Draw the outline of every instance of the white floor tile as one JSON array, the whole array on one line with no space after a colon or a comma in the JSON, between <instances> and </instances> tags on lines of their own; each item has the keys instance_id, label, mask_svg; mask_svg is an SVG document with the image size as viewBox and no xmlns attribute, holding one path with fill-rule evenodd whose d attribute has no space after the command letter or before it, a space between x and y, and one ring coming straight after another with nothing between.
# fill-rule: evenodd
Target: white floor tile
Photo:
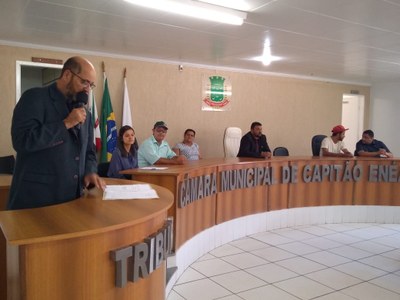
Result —
<instances>
[{"instance_id":1,"label":"white floor tile","mask_svg":"<svg viewBox=\"0 0 400 300\"><path fill-rule=\"evenodd\" d=\"M363 239L371 239L379 237L382 237L395 234L399 232L387 228L383 228L376 226L373 227L361 228L355 230L349 231L346 232L346 234L354 236Z\"/></svg>"},{"instance_id":2,"label":"white floor tile","mask_svg":"<svg viewBox=\"0 0 400 300\"><path fill-rule=\"evenodd\" d=\"M192 268L204 275L208 277L222 274L238 270L239 269L226 262L222 260L217 258L218 259L213 259L204 261L196 262L191 265Z\"/></svg>"},{"instance_id":3,"label":"white floor tile","mask_svg":"<svg viewBox=\"0 0 400 300\"><path fill-rule=\"evenodd\" d=\"M334 292L320 297L314 298L312 299L315 300L355 300L355 298L351 297L340 292Z\"/></svg>"},{"instance_id":4,"label":"white floor tile","mask_svg":"<svg viewBox=\"0 0 400 300\"><path fill-rule=\"evenodd\" d=\"M243 299L237 296L232 294L233 295L230 295L225 297L219 298L214 299L216 300L241 300Z\"/></svg>"},{"instance_id":5,"label":"white floor tile","mask_svg":"<svg viewBox=\"0 0 400 300\"><path fill-rule=\"evenodd\" d=\"M334 267L334 269L338 270L342 272L358 278L362 280L367 281L384 275L388 273L387 272L373 267L356 261L354 261L349 263Z\"/></svg>"},{"instance_id":6,"label":"white floor tile","mask_svg":"<svg viewBox=\"0 0 400 300\"><path fill-rule=\"evenodd\" d=\"M316 236L323 236L336 233L337 232L320 226L304 226L306 227L302 227L298 228L299 230L307 232Z\"/></svg>"},{"instance_id":7,"label":"white floor tile","mask_svg":"<svg viewBox=\"0 0 400 300\"><path fill-rule=\"evenodd\" d=\"M361 249L349 246L341 246L343 247L334 248L329 250L329 252L334 253L341 256L345 257L352 260L355 260L375 255L373 253L362 250Z\"/></svg>"},{"instance_id":8,"label":"white floor tile","mask_svg":"<svg viewBox=\"0 0 400 300\"><path fill-rule=\"evenodd\" d=\"M398 249L396 249L388 252L382 253L381 254L382 256L390 258L396 260L400 260L400 248Z\"/></svg>"},{"instance_id":9,"label":"white floor tile","mask_svg":"<svg viewBox=\"0 0 400 300\"><path fill-rule=\"evenodd\" d=\"M203 279L205 278L205 276L197 271L190 267L188 267L180 277L177 281L176 284L181 284L196 280Z\"/></svg>"},{"instance_id":10,"label":"white floor tile","mask_svg":"<svg viewBox=\"0 0 400 300\"><path fill-rule=\"evenodd\" d=\"M387 228L400 232L400 224L379 224L380 227Z\"/></svg>"},{"instance_id":11,"label":"white floor tile","mask_svg":"<svg viewBox=\"0 0 400 300\"><path fill-rule=\"evenodd\" d=\"M260 233L250 236L253 238L273 246L288 243L293 241L293 240L277 234L270 232L263 232L265 233Z\"/></svg>"},{"instance_id":12,"label":"white floor tile","mask_svg":"<svg viewBox=\"0 0 400 300\"><path fill-rule=\"evenodd\" d=\"M305 277L297 277L290 279L274 284L276 286L291 294L301 298L302 299L310 299L330 293L334 291L334 290L328 287L314 281Z\"/></svg>"},{"instance_id":13,"label":"white floor tile","mask_svg":"<svg viewBox=\"0 0 400 300\"><path fill-rule=\"evenodd\" d=\"M361 241L353 244L350 246L354 247L370 252L374 254L381 254L381 253L390 251L394 249L395 248L391 247L380 244L377 243L372 240L370 241Z\"/></svg>"},{"instance_id":14,"label":"white floor tile","mask_svg":"<svg viewBox=\"0 0 400 300\"><path fill-rule=\"evenodd\" d=\"M240 269L244 269L269 263L268 261L250 253L239 253L241 254L237 254L224 257L220 258L227 262L239 268Z\"/></svg>"},{"instance_id":15,"label":"white floor tile","mask_svg":"<svg viewBox=\"0 0 400 300\"><path fill-rule=\"evenodd\" d=\"M225 244L225 245L219 247L209 252L212 255L216 257L220 257L230 255L241 253L245 252L244 251L240 249L229 244Z\"/></svg>"},{"instance_id":16,"label":"white floor tile","mask_svg":"<svg viewBox=\"0 0 400 300\"><path fill-rule=\"evenodd\" d=\"M388 274L388 275L380 277L370 281L370 283L376 284L377 285L383 288L390 290L399 294L399 300L400 298L400 284L399 286L400 280L400 276L399 276L392 274Z\"/></svg>"},{"instance_id":17,"label":"white floor tile","mask_svg":"<svg viewBox=\"0 0 400 300\"><path fill-rule=\"evenodd\" d=\"M340 243L344 245L355 243L361 241L362 241L362 239L348 234L347 233L339 232L340 233L336 233L329 235L325 235L324 237L330 240Z\"/></svg>"},{"instance_id":18,"label":"white floor tile","mask_svg":"<svg viewBox=\"0 0 400 300\"><path fill-rule=\"evenodd\" d=\"M252 300L258 300L262 299L275 300L298 300L298 298L291 295L282 290L271 285L266 285L268 286L265 286L248 291L237 294L242 298L239 299Z\"/></svg>"},{"instance_id":19,"label":"white floor tile","mask_svg":"<svg viewBox=\"0 0 400 300\"><path fill-rule=\"evenodd\" d=\"M302 275L317 271L324 269L328 268L327 267L321 264L315 262L311 260L300 257L294 257L296 258L292 258L281 261L275 263L295 272Z\"/></svg>"},{"instance_id":20,"label":"white floor tile","mask_svg":"<svg viewBox=\"0 0 400 300\"><path fill-rule=\"evenodd\" d=\"M274 230L273 232L280 235L290 239L294 241L303 240L313 238L315 238L315 235L299 230L288 228L284 228L286 229Z\"/></svg>"},{"instance_id":21,"label":"white floor tile","mask_svg":"<svg viewBox=\"0 0 400 300\"><path fill-rule=\"evenodd\" d=\"M173 290L172 289L167 298L167 300L187 300L181 296Z\"/></svg>"},{"instance_id":22,"label":"white floor tile","mask_svg":"<svg viewBox=\"0 0 400 300\"><path fill-rule=\"evenodd\" d=\"M269 248L260 249L253 251L251 251L251 253L264 259L265 260L272 262L278 261L290 258L297 256L296 255L287 251L280 249L276 247L267 247Z\"/></svg>"},{"instance_id":23,"label":"white floor tile","mask_svg":"<svg viewBox=\"0 0 400 300\"><path fill-rule=\"evenodd\" d=\"M307 244L305 244L301 242L294 242L286 244L280 245L279 245L276 247L283 249L296 255L303 255L315 252L321 251L320 249Z\"/></svg>"},{"instance_id":24,"label":"white floor tile","mask_svg":"<svg viewBox=\"0 0 400 300\"><path fill-rule=\"evenodd\" d=\"M372 300L380 299L389 300L393 299L400 300L400 224L344 223L340 224L302 225L291 228L284 228L259 233L233 241L215 249L204 255L191 265L179 278L168 296L166 300L205 300L209 299L228 300L293 300L297 299L318 300ZM341 207L336 208L341 213ZM278 216L276 222L281 222Z\"/></svg>"},{"instance_id":25,"label":"white floor tile","mask_svg":"<svg viewBox=\"0 0 400 300\"><path fill-rule=\"evenodd\" d=\"M231 294L230 292L216 283L209 279L203 279L196 281L187 283L176 286L174 286L173 290L186 299L195 300L209 300L229 295Z\"/></svg>"},{"instance_id":26,"label":"white floor tile","mask_svg":"<svg viewBox=\"0 0 400 300\"><path fill-rule=\"evenodd\" d=\"M323 250L327 250L332 248L336 248L342 246L343 244L328 239L324 237L318 237L316 238L309 239L302 241L302 242L312 246Z\"/></svg>"},{"instance_id":27,"label":"white floor tile","mask_svg":"<svg viewBox=\"0 0 400 300\"><path fill-rule=\"evenodd\" d=\"M357 223L341 223L339 224L322 224L318 226L325 228L338 232L343 232L351 230L353 230L360 227L356 226Z\"/></svg>"},{"instance_id":28,"label":"white floor tile","mask_svg":"<svg viewBox=\"0 0 400 300\"><path fill-rule=\"evenodd\" d=\"M312 273L305 276L314 280L335 290L339 290L350 286L355 285L361 282L361 280L355 277L346 274L331 268Z\"/></svg>"},{"instance_id":29,"label":"white floor tile","mask_svg":"<svg viewBox=\"0 0 400 300\"><path fill-rule=\"evenodd\" d=\"M331 267L349 262L350 262L350 259L344 257L327 251L319 251L321 252L317 252L305 255L304 257L316 262L322 264L326 266Z\"/></svg>"},{"instance_id":30,"label":"white floor tile","mask_svg":"<svg viewBox=\"0 0 400 300\"><path fill-rule=\"evenodd\" d=\"M197 261L202 261L211 259L215 259L216 257L208 253L200 257Z\"/></svg>"},{"instance_id":31,"label":"white floor tile","mask_svg":"<svg viewBox=\"0 0 400 300\"><path fill-rule=\"evenodd\" d=\"M244 271L236 271L238 272L233 272L221 275L211 277L210 279L222 286L228 290L234 293L238 293L244 291L256 288L265 285L266 283L260 279Z\"/></svg>"},{"instance_id":32,"label":"white floor tile","mask_svg":"<svg viewBox=\"0 0 400 300\"><path fill-rule=\"evenodd\" d=\"M267 247L268 245L258 240L251 238L248 237L230 242L230 246L231 245L238 248L243 250L244 251L249 251L256 250L258 249Z\"/></svg>"},{"instance_id":33,"label":"white floor tile","mask_svg":"<svg viewBox=\"0 0 400 300\"><path fill-rule=\"evenodd\" d=\"M374 242L387 246L395 248L400 248L400 234L395 234L397 235L388 236L374 239Z\"/></svg>"},{"instance_id":34,"label":"white floor tile","mask_svg":"<svg viewBox=\"0 0 400 300\"><path fill-rule=\"evenodd\" d=\"M370 257L359 260L359 262L367 264L376 268L384 270L390 272L396 272L400 270L400 261L378 255L377 255Z\"/></svg>"},{"instance_id":35,"label":"white floor tile","mask_svg":"<svg viewBox=\"0 0 400 300\"><path fill-rule=\"evenodd\" d=\"M246 270L246 272L247 272L263 280L268 283L273 283L296 277L299 275L281 266L280 266L273 263L266 265L254 267Z\"/></svg>"},{"instance_id":36,"label":"white floor tile","mask_svg":"<svg viewBox=\"0 0 400 300\"><path fill-rule=\"evenodd\" d=\"M375 300L379 299L390 300L400 300L400 295L382 288L373 284L366 282L363 283L344 289L341 292L352 297L356 299L365 300Z\"/></svg>"}]
</instances>

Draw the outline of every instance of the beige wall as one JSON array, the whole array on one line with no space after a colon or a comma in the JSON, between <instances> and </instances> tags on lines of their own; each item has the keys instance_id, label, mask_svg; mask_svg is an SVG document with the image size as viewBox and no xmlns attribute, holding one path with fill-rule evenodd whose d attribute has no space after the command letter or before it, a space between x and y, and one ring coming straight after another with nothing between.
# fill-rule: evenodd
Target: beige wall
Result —
<instances>
[{"instance_id":1,"label":"beige wall","mask_svg":"<svg viewBox=\"0 0 400 300\"><path fill-rule=\"evenodd\" d=\"M366 98L366 125L368 124L370 93L369 87L363 86L253 74L236 72L218 71L184 66L184 70L180 72L177 64L164 64L98 56L84 55L95 65L98 75L95 92L98 110L100 114L103 79L101 65L104 60L111 96L118 129L121 124L123 88L123 69L127 68L127 79L134 125L138 140L142 141L150 135L153 124L158 120L164 120L170 128L166 140L172 145L181 140L184 130L189 127L197 130L197 139L204 157L223 157L222 139L225 126L239 126L244 133L248 131L251 122L255 120L263 122L263 131L267 136L271 149L277 146L286 146L292 155L311 155L310 144L311 136L318 133L328 134L333 125L341 123L342 94L358 89ZM0 111L0 134L1 144L0 155L6 155L14 152L11 145L10 128L13 108L15 104L15 72L16 60L30 61L32 57L56 58L64 60L76 54L6 46L0 46L0 66L3 75L0 79L0 84L2 109ZM231 78L233 95L231 110L224 112L201 112L201 87L203 75L220 75Z\"/></svg>"}]
</instances>

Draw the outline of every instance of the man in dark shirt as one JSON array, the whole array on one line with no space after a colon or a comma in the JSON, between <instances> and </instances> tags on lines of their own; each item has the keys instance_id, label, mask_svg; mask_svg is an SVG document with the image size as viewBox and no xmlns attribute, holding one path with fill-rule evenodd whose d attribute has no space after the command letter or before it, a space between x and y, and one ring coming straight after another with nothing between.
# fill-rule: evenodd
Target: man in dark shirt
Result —
<instances>
[{"instance_id":1,"label":"man in dark shirt","mask_svg":"<svg viewBox=\"0 0 400 300\"><path fill-rule=\"evenodd\" d=\"M96 154L93 148L93 126L90 114L84 106L84 99L95 86L96 74L94 66L85 58L76 56L68 59L65 63L57 81L45 87L29 89L23 94L15 107L11 127L11 134L13 146L17 153L16 163L11 186L7 208L11 210L18 209L41 207L71 201L83 195L83 189L92 186L104 189L106 184L97 174L97 163Z\"/></svg>"},{"instance_id":2,"label":"man in dark shirt","mask_svg":"<svg viewBox=\"0 0 400 300\"><path fill-rule=\"evenodd\" d=\"M374 132L371 130L366 130L363 132L362 139L358 141L356 145L355 156L370 157L393 157L393 155L384 143L378 140L374 139Z\"/></svg>"},{"instance_id":3,"label":"man in dark shirt","mask_svg":"<svg viewBox=\"0 0 400 300\"><path fill-rule=\"evenodd\" d=\"M239 150L237 157L245 157L266 158L271 158L271 151L268 145L266 137L262 132L262 124L259 122L253 122L251 125L251 130L246 134L242 137Z\"/></svg>"}]
</instances>

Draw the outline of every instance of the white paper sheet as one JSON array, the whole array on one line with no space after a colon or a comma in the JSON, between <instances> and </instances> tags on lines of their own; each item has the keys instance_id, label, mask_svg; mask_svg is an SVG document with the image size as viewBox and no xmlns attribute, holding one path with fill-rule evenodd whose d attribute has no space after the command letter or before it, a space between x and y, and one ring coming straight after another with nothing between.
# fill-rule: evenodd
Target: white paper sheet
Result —
<instances>
[{"instance_id":1,"label":"white paper sheet","mask_svg":"<svg viewBox=\"0 0 400 300\"><path fill-rule=\"evenodd\" d=\"M152 166L148 166L146 167L142 167L139 169L146 170L164 170L169 168L167 167L158 167Z\"/></svg>"},{"instance_id":2,"label":"white paper sheet","mask_svg":"<svg viewBox=\"0 0 400 300\"><path fill-rule=\"evenodd\" d=\"M140 199L144 199L159 198L157 192L148 184L134 184L130 185L107 185L103 193L103 200L125 200Z\"/></svg>"}]
</instances>

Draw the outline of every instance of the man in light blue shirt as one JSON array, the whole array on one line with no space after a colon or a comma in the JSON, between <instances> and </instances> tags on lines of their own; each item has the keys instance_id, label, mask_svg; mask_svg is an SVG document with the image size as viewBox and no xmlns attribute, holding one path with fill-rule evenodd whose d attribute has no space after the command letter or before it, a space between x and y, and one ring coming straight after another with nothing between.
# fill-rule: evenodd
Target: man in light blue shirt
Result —
<instances>
[{"instance_id":1,"label":"man in light blue shirt","mask_svg":"<svg viewBox=\"0 0 400 300\"><path fill-rule=\"evenodd\" d=\"M140 145L138 153L138 163L139 167L144 167L152 165L167 164L182 164L186 160L183 155L177 156L174 151L172 151L168 143L164 140L167 133L168 128L165 122L161 121L157 121L154 125L153 130L153 135L147 139Z\"/></svg>"}]
</instances>

